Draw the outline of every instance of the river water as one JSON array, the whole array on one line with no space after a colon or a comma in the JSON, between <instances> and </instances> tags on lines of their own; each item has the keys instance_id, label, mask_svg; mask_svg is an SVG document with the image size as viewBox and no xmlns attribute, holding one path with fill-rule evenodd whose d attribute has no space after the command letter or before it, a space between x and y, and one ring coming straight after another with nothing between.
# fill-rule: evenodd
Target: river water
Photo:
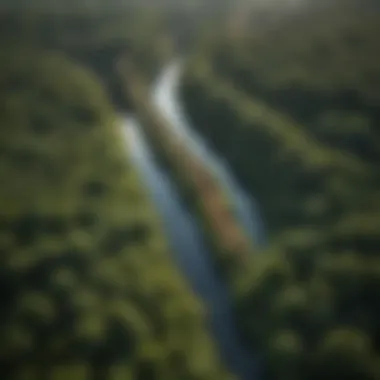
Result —
<instances>
[{"instance_id":1,"label":"river water","mask_svg":"<svg viewBox=\"0 0 380 380\"><path fill-rule=\"evenodd\" d=\"M173 259L190 284L193 290L203 301L208 311L210 329L219 348L221 358L230 370L243 380L249 380L258 379L258 366L253 354L245 347L238 334L233 316L231 303L226 286L212 264L211 255L194 218L178 193L175 185L164 168L158 164L144 136L142 129L135 118L129 116L126 120L125 134L133 160L158 210L173 253ZM200 136L196 134L186 120L180 107L176 90L180 79L181 69L181 62L177 61L169 65L165 68L152 89L152 99L167 118L173 130L181 138L186 139L187 146L202 159L204 163L217 175L221 183L227 190L235 207L236 213L247 233L257 243L264 242L263 229L256 207L234 181L226 164L209 149Z\"/></svg>"}]
</instances>

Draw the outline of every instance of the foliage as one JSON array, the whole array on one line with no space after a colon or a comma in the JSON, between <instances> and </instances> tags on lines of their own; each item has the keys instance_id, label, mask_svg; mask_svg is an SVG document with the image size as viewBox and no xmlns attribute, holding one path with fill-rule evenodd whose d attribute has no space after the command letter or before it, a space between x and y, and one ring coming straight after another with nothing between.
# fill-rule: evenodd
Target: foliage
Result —
<instances>
[{"instance_id":1,"label":"foliage","mask_svg":"<svg viewBox=\"0 0 380 380\"><path fill-rule=\"evenodd\" d=\"M58 53L20 49L3 52L0 61L0 112L1 116L0 149L0 286L2 305L0 336L0 377L9 380L19 378L74 379L230 379L218 361L212 344L205 330L202 307L174 268L156 216L121 142L113 108L95 76Z\"/></svg>"},{"instance_id":2,"label":"foliage","mask_svg":"<svg viewBox=\"0 0 380 380\"><path fill-rule=\"evenodd\" d=\"M147 10L131 7L124 7L119 11L111 6L98 8L94 5L72 12L68 3L66 11L56 12L48 7L37 8L27 12L15 11L8 11L0 15L0 40L4 47L18 45L35 46L64 53L90 68L98 74L112 97L112 101L119 109L129 109L130 105L124 96L120 87L119 78L115 72L115 64L120 56L126 52L139 66L144 72L146 76L152 79L170 54L170 41L168 37L168 29L165 23L164 13L154 10Z\"/></svg>"},{"instance_id":3,"label":"foliage","mask_svg":"<svg viewBox=\"0 0 380 380\"><path fill-rule=\"evenodd\" d=\"M186 70L181 91L192 124L228 162L242 185L259 203L270 234L269 249L253 258L249 277L242 279L236 301L243 332L255 347L266 355L266 379L376 379L378 375L380 314L378 293L379 285L379 174L380 142L378 130L380 101L378 47L378 13L348 8L323 8L291 20L281 28L252 37L243 35L241 39L216 38L194 54Z\"/></svg>"}]
</instances>

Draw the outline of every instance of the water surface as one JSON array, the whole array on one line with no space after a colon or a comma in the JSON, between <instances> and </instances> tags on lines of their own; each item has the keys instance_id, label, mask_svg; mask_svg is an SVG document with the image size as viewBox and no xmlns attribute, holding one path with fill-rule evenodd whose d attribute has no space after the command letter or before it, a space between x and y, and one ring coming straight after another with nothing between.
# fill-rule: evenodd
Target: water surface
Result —
<instances>
[{"instance_id":1,"label":"water surface","mask_svg":"<svg viewBox=\"0 0 380 380\"><path fill-rule=\"evenodd\" d=\"M214 268L211 256L204 239L195 219L181 199L176 187L165 169L158 164L144 136L143 131L137 120L132 117L128 117L125 122L124 132L133 160L150 195L157 208L170 244L174 260L194 291L203 301L208 311L208 322L213 336L218 346L222 360L226 363L227 367L242 380L258 379L258 369L253 353L243 344L238 333L233 315L231 302L226 286L222 280L220 274ZM167 117L173 130L182 138L186 139L187 146L202 159L204 163L217 174L219 179L230 193L231 199L235 205L237 214L250 237L256 241L262 240L261 225L258 221L259 217L255 208L244 193L234 182L223 161L211 152L199 135L194 132L184 118L179 107L175 89L179 79L180 69L179 63L174 63L167 67L155 85L152 94L155 103Z\"/></svg>"}]
</instances>

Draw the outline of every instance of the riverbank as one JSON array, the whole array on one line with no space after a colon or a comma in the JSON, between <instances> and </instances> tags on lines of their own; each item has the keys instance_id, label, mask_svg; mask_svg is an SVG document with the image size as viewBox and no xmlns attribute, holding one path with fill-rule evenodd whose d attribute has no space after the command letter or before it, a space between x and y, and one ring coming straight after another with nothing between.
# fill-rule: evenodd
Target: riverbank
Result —
<instances>
[{"instance_id":1,"label":"riverbank","mask_svg":"<svg viewBox=\"0 0 380 380\"><path fill-rule=\"evenodd\" d=\"M128 65L120 67L125 87L134 104L148 138L157 154L169 169L179 186L181 192L189 202L197 215L206 236L208 243L215 255L215 263L225 276L232 292L238 289L239 277L247 275L252 264L252 256L254 249L251 240L247 237L237 219L227 193L219 184L215 177L191 151L187 149L186 144L173 134L164 117L154 106L149 99L149 89L136 69Z\"/></svg>"},{"instance_id":2,"label":"riverbank","mask_svg":"<svg viewBox=\"0 0 380 380\"><path fill-rule=\"evenodd\" d=\"M156 158L140 124L135 118L128 117L123 127L127 144L131 153L134 164L140 175L159 214L164 233L169 242L172 260L190 286L202 305L204 319L222 361L230 372L234 374L239 380L246 380L259 379L259 367L256 359L246 344L242 341L234 313L233 301L230 296L227 285L216 267L202 230L197 219L190 208L188 202L184 199L175 182L170 176L168 171Z\"/></svg>"}]
</instances>

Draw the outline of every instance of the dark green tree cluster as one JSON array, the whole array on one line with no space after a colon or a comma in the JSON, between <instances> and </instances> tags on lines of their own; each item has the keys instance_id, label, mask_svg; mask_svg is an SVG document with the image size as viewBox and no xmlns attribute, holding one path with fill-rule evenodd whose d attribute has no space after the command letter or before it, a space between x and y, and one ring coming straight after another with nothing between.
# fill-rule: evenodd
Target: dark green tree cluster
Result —
<instances>
[{"instance_id":1,"label":"dark green tree cluster","mask_svg":"<svg viewBox=\"0 0 380 380\"><path fill-rule=\"evenodd\" d=\"M60 51L77 60L98 74L112 97L112 102L120 109L129 110L130 106L120 86L120 80L115 70L115 65L119 57L124 54L128 54L129 58L134 60L147 77L152 79L170 55L169 30L165 21L165 13L160 10L124 6L120 9L110 2L98 8L95 4L77 9L68 3L62 10L56 11L51 7L46 6L40 7L31 5L24 11L5 11L0 14L0 41L4 49L8 46L17 45L35 46Z\"/></svg>"},{"instance_id":2,"label":"dark green tree cluster","mask_svg":"<svg viewBox=\"0 0 380 380\"><path fill-rule=\"evenodd\" d=\"M215 67L219 74L230 79L242 90L250 94L257 95L271 106L289 115L306 126L309 133L325 143L359 156L364 160L379 163L379 147L371 137L376 131L379 120L378 110L380 99L379 45L377 41L379 16L368 12L367 8L361 12L339 12L334 7L326 16L326 11L319 14L312 13L304 16L302 20L267 34L264 38L249 37L239 43L231 44L228 48L221 46L213 51L211 59L217 63ZM304 33L298 33L301 28Z\"/></svg>"},{"instance_id":3,"label":"dark green tree cluster","mask_svg":"<svg viewBox=\"0 0 380 380\"><path fill-rule=\"evenodd\" d=\"M0 327L0 379L70 379L74 380L107 379L217 380L230 379L219 362L212 343L205 329L202 308L174 267L156 215L146 196L129 158L114 110L95 76L60 54L20 49L1 51L0 63L0 296L1 304Z\"/></svg>"},{"instance_id":4,"label":"dark green tree cluster","mask_svg":"<svg viewBox=\"0 0 380 380\"><path fill-rule=\"evenodd\" d=\"M247 37L232 41L217 41L193 57L187 69L181 90L188 114L193 124L228 161L242 185L259 203L270 237L269 247L252 259L251 276L242 280L237 302L241 327L254 346L266 355L266 379L280 380L329 379L375 380L379 378L380 348L380 271L380 202L379 162L380 82L378 32L379 14L339 8L323 9L257 38Z\"/></svg>"}]
</instances>

